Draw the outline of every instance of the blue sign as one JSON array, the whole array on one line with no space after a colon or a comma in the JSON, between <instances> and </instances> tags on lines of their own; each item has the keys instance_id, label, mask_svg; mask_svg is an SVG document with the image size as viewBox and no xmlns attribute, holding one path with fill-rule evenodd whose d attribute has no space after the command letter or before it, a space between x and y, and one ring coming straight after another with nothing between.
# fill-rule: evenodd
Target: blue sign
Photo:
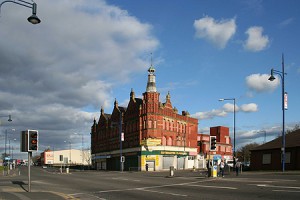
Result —
<instances>
[{"instance_id":1,"label":"blue sign","mask_svg":"<svg viewBox=\"0 0 300 200\"><path fill-rule=\"evenodd\" d=\"M221 160L221 155L214 155L213 158L213 160Z\"/></svg>"},{"instance_id":2,"label":"blue sign","mask_svg":"<svg viewBox=\"0 0 300 200\"><path fill-rule=\"evenodd\" d=\"M10 157L5 157L5 160L10 160Z\"/></svg>"}]
</instances>

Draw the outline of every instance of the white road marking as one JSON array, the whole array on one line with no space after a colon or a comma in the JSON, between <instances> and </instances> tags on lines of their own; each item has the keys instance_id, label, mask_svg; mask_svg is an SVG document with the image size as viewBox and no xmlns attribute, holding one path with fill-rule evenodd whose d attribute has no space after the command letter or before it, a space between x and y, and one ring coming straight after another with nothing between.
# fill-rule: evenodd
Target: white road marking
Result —
<instances>
[{"instance_id":1,"label":"white road marking","mask_svg":"<svg viewBox=\"0 0 300 200\"><path fill-rule=\"evenodd\" d=\"M258 184L255 186L262 187L277 188L291 189L295 189L300 190L300 187L285 186L283 186L269 185ZM249 184L252 185L256 185L254 184Z\"/></svg>"},{"instance_id":2,"label":"white road marking","mask_svg":"<svg viewBox=\"0 0 300 200\"><path fill-rule=\"evenodd\" d=\"M170 195L177 196L184 196L184 197L188 196L188 195L173 193L163 192L151 190L142 189L138 189L143 191L157 193Z\"/></svg>"},{"instance_id":3,"label":"white road marking","mask_svg":"<svg viewBox=\"0 0 300 200\"><path fill-rule=\"evenodd\" d=\"M157 188L169 187L173 186L184 185L195 184L205 182L215 181L212 179L208 180L196 181L183 183L173 184L161 185L145 187L137 188L120 189L111 190L107 190L92 192L94 194L101 193L118 192L133 190L143 190ZM67 195L73 196L85 194L87 193L72 193L74 194L69 194Z\"/></svg>"},{"instance_id":4,"label":"white road marking","mask_svg":"<svg viewBox=\"0 0 300 200\"><path fill-rule=\"evenodd\" d=\"M118 180L131 181L140 182L141 180L130 179L122 178L113 178L111 179Z\"/></svg>"},{"instance_id":5,"label":"white road marking","mask_svg":"<svg viewBox=\"0 0 300 200\"><path fill-rule=\"evenodd\" d=\"M273 190L271 191L278 192L285 192L296 193L300 193L300 191L290 190Z\"/></svg>"},{"instance_id":6,"label":"white road marking","mask_svg":"<svg viewBox=\"0 0 300 200\"><path fill-rule=\"evenodd\" d=\"M229 187L215 186L201 185L189 185L187 186L200 187L212 188L223 189L229 189L234 190L238 188L233 187Z\"/></svg>"}]
</instances>

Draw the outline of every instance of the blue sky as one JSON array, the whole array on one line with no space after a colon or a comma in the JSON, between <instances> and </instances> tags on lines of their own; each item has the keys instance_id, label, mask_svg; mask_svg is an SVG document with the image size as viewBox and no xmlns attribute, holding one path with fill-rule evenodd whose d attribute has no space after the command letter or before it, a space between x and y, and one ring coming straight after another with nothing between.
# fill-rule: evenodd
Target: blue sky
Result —
<instances>
[{"instance_id":1,"label":"blue sky","mask_svg":"<svg viewBox=\"0 0 300 200\"><path fill-rule=\"evenodd\" d=\"M267 81L272 67L281 71L282 54L284 54L286 75L285 86L288 96L288 109L286 113L286 127L292 128L299 123L299 94L300 60L298 53L300 18L300 1L293 0L259 1L261 0L241 1L167 0L163 1L121 0L104 1L100 0L35 0L38 6L37 13L42 22L36 26L25 21L31 13L29 9L10 3L4 4L1 9L0 26L0 91L1 95L0 106L0 115L12 114L13 122L9 123L1 117L1 141L5 131L9 129L11 140L18 139L13 143L17 152L19 131L27 129L36 129L40 130L41 148L67 149L69 140L74 148L80 148L82 134L84 138L84 147L88 148L90 141L90 127L94 118L98 119L100 107L104 106L105 112L111 113L115 97L122 106L127 104L132 87L139 98L145 92L147 80L147 70L151 63L151 56L156 70L157 88L164 103L166 94L170 91L172 104L180 111L187 110L193 116L199 119L199 132L208 133L209 127L222 125L233 128L233 101L218 102L219 98L236 98L236 131L237 147L253 142L261 143L264 139L262 131L267 131L267 140L271 140L280 133L282 124L281 95L281 81L279 77L273 82ZM4 151L4 144L0 143L0 151Z\"/></svg>"},{"instance_id":2,"label":"blue sky","mask_svg":"<svg viewBox=\"0 0 300 200\"><path fill-rule=\"evenodd\" d=\"M221 125L232 127L233 116L229 107L228 112L222 113L224 104L228 105L233 101L219 102L218 98L236 98L237 106L248 105L247 112L239 111L236 116L236 127L241 136L253 137L256 142L262 142L264 137L256 139L259 131L266 130L270 139L277 135L282 123L281 98L281 84L278 82L274 84L263 79L269 76L271 67L281 71L282 52L285 57L285 69L288 74L285 81L286 90L289 94L289 109L286 113L286 124L290 128L300 121L296 116L298 99L297 92L297 76L299 79L299 60L296 55L297 36L299 32L296 27L299 22L299 2L292 1L187 1L110 1L109 2L125 10L131 15L136 17L141 21L152 25L154 34L160 42L158 49L152 54L157 72L157 85L161 93L162 101L167 91L170 91L173 104L181 110L185 109L200 119L199 128L201 132L207 133L209 127ZM128 88L133 87L139 94L144 91L145 84L141 84L146 81L145 77L138 77L137 83L141 81L140 88L131 83L124 87L124 95L128 94ZM197 28L194 26L197 21L202 25ZM122 99L121 95L118 99Z\"/></svg>"}]
</instances>

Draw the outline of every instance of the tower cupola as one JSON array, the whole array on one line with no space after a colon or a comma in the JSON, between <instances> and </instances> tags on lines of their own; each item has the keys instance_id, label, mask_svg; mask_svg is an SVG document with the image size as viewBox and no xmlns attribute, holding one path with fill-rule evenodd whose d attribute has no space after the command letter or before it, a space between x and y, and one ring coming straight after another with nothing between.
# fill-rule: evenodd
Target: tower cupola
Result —
<instances>
[{"instance_id":1,"label":"tower cupola","mask_svg":"<svg viewBox=\"0 0 300 200\"><path fill-rule=\"evenodd\" d=\"M148 70L148 80L147 85L146 92L157 92L156 88L155 75L155 69L151 64L151 66Z\"/></svg>"}]
</instances>

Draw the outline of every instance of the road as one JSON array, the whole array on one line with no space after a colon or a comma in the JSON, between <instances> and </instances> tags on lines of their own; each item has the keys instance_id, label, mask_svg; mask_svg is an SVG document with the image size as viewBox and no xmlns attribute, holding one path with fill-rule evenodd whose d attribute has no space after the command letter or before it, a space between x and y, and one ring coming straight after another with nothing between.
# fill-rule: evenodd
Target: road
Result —
<instances>
[{"instance_id":1,"label":"road","mask_svg":"<svg viewBox=\"0 0 300 200\"><path fill-rule=\"evenodd\" d=\"M199 172L183 171L175 171L174 177L169 177L169 172L116 172L94 171L72 171L68 174L60 174L57 170L49 169L43 169L40 167L32 167L31 174L31 193L27 192L28 187L27 168L25 167L21 169L21 175L9 176L1 176L0 183L0 199L92 199L123 199L141 199L145 200L150 199L170 199L174 200L191 199L264 199L299 199L300 193L300 172L285 172L284 174L280 172L244 172L239 177L232 174L226 174L224 178L208 178Z\"/></svg>"}]
</instances>

